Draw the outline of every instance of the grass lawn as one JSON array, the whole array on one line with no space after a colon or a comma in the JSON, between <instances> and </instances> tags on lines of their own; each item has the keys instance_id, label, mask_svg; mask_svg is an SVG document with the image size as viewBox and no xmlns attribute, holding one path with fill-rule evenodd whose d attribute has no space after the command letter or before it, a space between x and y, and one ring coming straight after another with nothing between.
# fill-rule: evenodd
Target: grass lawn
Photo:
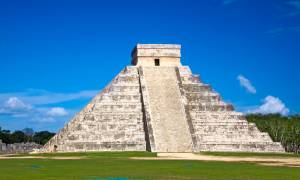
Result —
<instances>
[{"instance_id":1,"label":"grass lawn","mask_svg":"<svg viewBox=\"0 0 300 180\"><path fill-rule=\"evenodd\" d=\"M90 180L123 180L159 179L244 179L300 179L300 172L299 168L281 167L273 167L263 166L251 163L237 163L215 162L180 160L134 160L127 158L133 156L145 157L157 155L155 153L133 152L112 153L59 153L54 156L80 156L88 157L87 159L67 160L43 159L0 159L0 180L7 180L13 179L24 180L37 180L46 179L50 180L59 179L67 180L71 179ZM45 154L45 156L53 156L49 154Z\"/></svg>"},{"instance_id":2,"label":"grass lawn","mask_svg":"<svg viewBox=\"0 0 300 180\"><path fill-rule=\"evenodd\" d=\"M148 152L136 152L132 151L134 152L76 152L58 153L50 153L32 154L21 154L11 155L11 157L30 156L34 156L53 157L75 157L73 156L80 157L96 158L98 157L113 158L117 158L136 157L156 157L157 155L156 153Z\"/></svg>"}]
</instances>

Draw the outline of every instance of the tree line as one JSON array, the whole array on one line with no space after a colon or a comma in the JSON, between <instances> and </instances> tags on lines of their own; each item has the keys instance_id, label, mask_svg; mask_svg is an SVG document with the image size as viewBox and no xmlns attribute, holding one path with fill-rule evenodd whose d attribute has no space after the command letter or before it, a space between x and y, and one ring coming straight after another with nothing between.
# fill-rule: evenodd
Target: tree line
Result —
<instances>
[{"instance_id":1,"label":"tree line","mask_svg":"<svg viewBox=\"0 0 300 180\"><path fill-rule=\"evenodd\" d=\"M280 142L283 146L287 152L289 152L300 153L300 117L299 115L287 116L283 116L279 114L269 114L265 115L261 114L250 114L246 116L246 117L249 122L252 122L256 124L259 130L264 132L268 132L273 141Z\"/></svg>"},{"instance_id":2,"label":"tree line","mask_svg":"<svg viewBox=\"0 0 300 180\"><path fill-rule=\"evenodd\" d=\"M35 143L43 145L47 143L47 142L56 134L48 131L43 131L35 132L30 128L26 128L22 130L19 130L12 132L8 130L3 130L0 126L0 140L2 140L2 142L7 144L20 143L25 142L23 143L30 142L35 142Z\"/></svg>"}]
</instances>

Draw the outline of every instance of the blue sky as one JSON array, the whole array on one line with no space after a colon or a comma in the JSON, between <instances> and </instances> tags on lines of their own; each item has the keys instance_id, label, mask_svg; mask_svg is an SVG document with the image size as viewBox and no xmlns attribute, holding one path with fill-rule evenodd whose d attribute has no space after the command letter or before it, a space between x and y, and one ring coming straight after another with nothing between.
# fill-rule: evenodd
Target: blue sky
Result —
<instances>
[{"instance_id":1,"label":"blue sky","mask_svg":"<svg viewBox=\"0 0 300 180\"><path fill-rule=\"evenodd\" d=\"M197 1L193 0L175 1L154 0L150 1L132 0L112 0L108 1L92 0L42 0L30 1L0 0L0 124L2 128L13 130L28 127L38 130L46 130L57 131L120 71L126 66L130 64L130 51L138 43L177 43L182 45L182 63L191 67L193 73L199 74L204 82L212 85L215 90L220 93L225 101L234 104L237 110L244 112L251 112L292 114L300 113L300 77L299 73L300 57L300 0L215 0Z\"/></svg>"}]
</instances>

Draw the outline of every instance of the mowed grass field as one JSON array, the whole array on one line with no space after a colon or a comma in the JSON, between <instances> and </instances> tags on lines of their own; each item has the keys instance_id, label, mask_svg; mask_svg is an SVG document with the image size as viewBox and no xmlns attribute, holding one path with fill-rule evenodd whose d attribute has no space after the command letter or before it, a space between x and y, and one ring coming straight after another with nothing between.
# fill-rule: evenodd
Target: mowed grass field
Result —
<instances>
[{"instance_id":1,"label":"mowed grass field","mask_svg":"<svg viewBox=\"0 0 300 180\"><path fill-rule=\"evenodd\" d=\"M300 179L300 169L291 167L282 167L264 166L253 163L235 162L194 161L192 160L138 160L130 159L130 157L155 157L156 153L134 152L103 152L99 153L68 153L46 154L42 155L49 159L0 159L0 180L8 180L12 179L23 180L39 180L43 179L50 180L58 179L65 180L71 179L86 180L131 180L154 179L241 179L285 179ZM84 157L84 159L51 159L51 157L73 157L71 156ZM42 156L40 155L33 155L36 156Z\"/></svg>"}]
</instances>

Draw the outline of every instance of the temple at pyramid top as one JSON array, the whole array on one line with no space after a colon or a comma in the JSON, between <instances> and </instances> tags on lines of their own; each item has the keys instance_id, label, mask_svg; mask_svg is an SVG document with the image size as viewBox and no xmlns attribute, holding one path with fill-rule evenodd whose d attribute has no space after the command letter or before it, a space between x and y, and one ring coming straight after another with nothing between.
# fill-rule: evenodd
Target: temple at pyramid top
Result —
<instances>
[{"instance_id":1,"label":"temple at pyramid top","mask_svg":"<svg viewBox=\"0 0 300 180\"><path fill-rule=\"evenodd\" d=\"M175 44L137 44L137 45L133 50L131 55L132 57L132 65L139 66L181 66L180 58L181 56L180 48L181 50L181 45Z\"/></svg>"}]
</instances>

